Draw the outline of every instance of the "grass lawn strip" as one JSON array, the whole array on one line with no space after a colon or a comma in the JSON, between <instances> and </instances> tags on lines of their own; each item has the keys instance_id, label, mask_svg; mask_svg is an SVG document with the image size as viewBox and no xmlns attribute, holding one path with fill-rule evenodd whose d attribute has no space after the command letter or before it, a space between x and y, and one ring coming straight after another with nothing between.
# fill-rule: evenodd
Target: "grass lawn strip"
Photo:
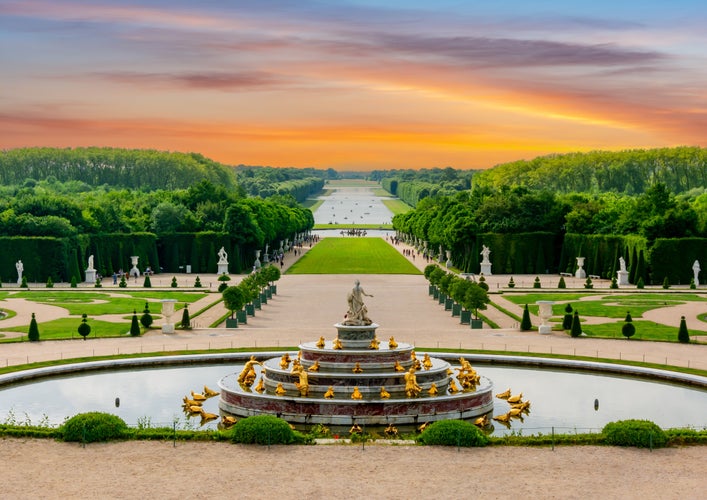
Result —
<instances>
[{"instance_id":1,"label":"grass lawn strip","mask_svg":"<svg viewBox=\"0 0 707 500\"><path fill-rule=\"evenodd\" d=\"M378 238L362 238L348 237L346 238L325 238L310 250L299 260L291 266L286 273L290 274L422 274L419 270L396 250L383 240Z\"/></svg>"}]
</instances>

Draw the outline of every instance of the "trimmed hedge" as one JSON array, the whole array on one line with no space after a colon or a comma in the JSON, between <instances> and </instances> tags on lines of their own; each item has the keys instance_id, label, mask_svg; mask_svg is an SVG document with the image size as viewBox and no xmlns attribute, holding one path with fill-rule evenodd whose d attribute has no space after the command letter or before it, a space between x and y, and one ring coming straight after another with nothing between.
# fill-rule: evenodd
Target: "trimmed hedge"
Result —
<instances>
[{"instance_id":1,"label":"trimmed hedge","mask_svg":"<svg viewBox=\"0 0 707 500\"><path fill-rule=\"evenodd\" d=\"M436 422L431 425L421 434L417 437L417 441L422 444L427 445L455 446L466 447L482 447L489 444L489 438L478 428L470 422L459 420L444 420Z\"/></svg>"},{"instance_id":2,"label":"trimmed hedge","mask_svg":"<svg viewBox=\"0 0 707 500\"><path fill-rule=\"evenodd\" d=\"M111 414L99 412L90 412L76 415L65 422L60 429L61 436L64 441L89 443L92 442L103 442L117 439L124 438L127 432L128 428L125 422L120 418Z\"/></svg>"},{"instance_id":3,"label":"trimmed hedge","mask_svg":"<svg viewBox=\"0 0 707 500\"><path fill-rule=\"evenodd\" d=\"M240 420L235 424L232 430L232 443L270 445L281 444L303 444L308 441L303 434L293 430L287 422L281 419L271 415L257 415Z\"/></svg>"},{"instance_id":4,"label":"trimmed hedge","mask_svg":"<svg viewBox=\"0 0 707 500\"><path fill-rule=\"evenodd\" d=\"M667 437L665 433L659 426L652 422L647 420L632 420L626 420L613 422L606 424L602 431L607 444L618 446L632 446L646 448L655 448L664 447L667 442Z\"/></svg>"}]
</instances>

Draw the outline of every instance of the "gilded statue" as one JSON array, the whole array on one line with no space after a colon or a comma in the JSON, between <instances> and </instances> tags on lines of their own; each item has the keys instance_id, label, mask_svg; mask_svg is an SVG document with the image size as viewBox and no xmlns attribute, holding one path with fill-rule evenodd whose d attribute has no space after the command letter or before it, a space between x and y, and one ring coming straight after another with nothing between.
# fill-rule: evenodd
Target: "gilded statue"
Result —
<instances>
[{"instance_id":1,"label":"gilded statue","mask_svg":"<svg viewBox=\"0 0 707 500\"><path fill-rule=\"evenodd\" d=\"M435 383L432 383L430 389L428 390L428 394L431 396L435 396L438 394L438 390Z\"/></svg>"},{"instance_id":2,"label":"gilded statue","mask_svg":"<svg viewBox=\"0 0 707 500\"><path fill-rule=\"evenodd\" d=\"M350 399L359 400L363 399L363 396L358 387L356 385Z\"/></svg>"},{"instance_id":3,"label":"gilded statue","mask_svg":"<svg viewBox=\"0 0 707 500\"><path fill-rule=\"evenodd\" d=\"M391 336L388 343L389 349L395 349L399 346L398 345L393 336Z\"/></svg>"},{"instance_id":4,"label":"gilded statue","mask_svg":"<svg viewBox=\"0 0 707 500\"><path fill-rule=\"evenodd\" d=\"M301 365L297 365L296 369L293 369L292 373L298 376L298 382L295 382L295 385L300 392L300 396L305 397L308 395L309 384L308 383L308 374Z\"/></svg>"},{"instance_id":5,"label":"gilded statue","mask_svg":"<svg viewBox=\"0 0 707 500\"><path fill-rule=\"evenodd\" d=\"M424 354L422 365L425 368L423 369L429 370L432 366L432 362L430 357L428 353Z\"/></svg>"},{"instance_id":6,"label":"gilded statue","mask_svg":"<svg viewBox=\"0 0 707 500\"><path fill-rule=\"evenodd\" d=\"M289 366L291 359L290 361L289 355L290 354L286 353L282 355L280 363L280 367L283 369L287 369Z\"/></svg>"},{"instance_id":7,"label":"gilded statue","mask_svg":"<svg viewBox=\"0 0 707 500\"><path fill-rule=\"evenodd\" d=\"M406 383L405 388L406 395L410 398L415 397L419 395L422 389L417 383L414 367L411 367L404 377Z\"/></svg>"},{"instance_id":8,"label":"gilded statue","mask_svg":"<svg viewBox=\"0 0 707 500\"><path fill-rule=\"evenodd\" d=\"M318 372L320 367L319 361L317 359L308 369L308 371L313 372Z\"/></svg>"},{"instance_id":9,"label":"gilded statue","mask_svg":"<svg viewBox=\"0 0 707 500\"><path fill-rule=\"evenodd\" d=\"M361 367L359 362L356 362L352 370L353 373L362 373L363 371L363 369Z\"/></svg>"},{"instance_id":10,"label":"gilded statue","mask_svg":"<svg viewBox=\"0 0 707 500\"><path fill-rule=\"evenodd\" d=\"M320 349L323 349L325 346L325 340L323 336L321 336L316 344L316 347Z\"/></svg>"},{"instance_id":11,"label":"gilded statue","mask_svg":"<svg viewBox=\"0 0 707 500\"><path fill-rule=\"evenodd\" d=\"M373 338L370 343L369 345L369 349L377 350L379 349L380 343L376 338Z\"/></svg>"},{"instance_id":12,"label":"gilded statue","mask_svg":"<svg viewBox=\"0 0 707 500\"><path fill-rule=\"evenodd\" d=\"M401 372L405 371L405 369L396 359L394 366L394 370L397 372Z\"/></svg>"},{"instance_id":13,"label":"gilded statue","mask_svg":"<svg viewBox=\"0 0 707 500\"><path fill-rule=\"evenodd\" d=\"M334 392L333 386L329 386L327 391L325 392L324 397L324 398L329 399L333 399L335 395Z\"/></svg>"},{"instance_id":14,"label":"gilded statue","mask_svg":"<svg viewBox=\"0 0 707 500\"><path fill-rule=\"evenodd\" d=\"M341 350L343 347L341 342L337 337L333 342L333 349L337 350Z\"/></svg>"},{"instance_id":15,"label":"gilded statue","mask_svg":"<svg viewBox=\"0 0 707 500\"><path fill-rule=\"evenodd\" d=\"M238 383L250 387L255 381L256 374L255 371L255 365L259 365L261 363L255 359L255 356L251 356L249 360L246 363L238 376Z\"/></svg>"},{"instance_id":16,"label":"gilded statue","mask_svg":"<svg viewBox=\"0 0 707 500\"><path fill-rule=\"evenodd\" d=\"M451 379L449 385L448 390L450 394L454 394L460 391L453 379Z\"/></svg>"},{"instance_id":17,"label":"gilded statue","mask_svg":"<svg viewBox=\"0 0 707 500\"><path fill-rule=\"evenodd\" d=\"M380 398L383 399L389 399L390 397L390 393L386 390L384 386L382 386L380 390Z\"/></svg>"},{"instance_id":18,"label":"gilded statue","mask_svg":"<svg viewBox=\"0 0 707 500\"><path fill-rule=\"evenodd\" d=\"M282 383L278 383L275 392L276 395L281 396L286 394L286 391L283 386Z\"/></svg>"},{"instance_id":19,"label":"gilded statue","mask_svg":"<svg viewBox=\"0 0 707 500\"><path fill-rule=\"evenodd\" d=\"M262 378L261 378L255 388L256 391L261 394L265 391L264 379Z\"/></svg>"},{"instance_id":20,"label":"gilded statue","mask_svg":"<svg viewBox=\"0 0 707 500\"><path fill-rule=\"evenodd\" d=\"M363 296L370 297L374 296L366 293L360 285L360 281L356 279L353 289L348 295L347 299L348 303L348 310L346 314L345 319L342 324L357 326L370 325L372 322L367 314L368 312L363 300Z\"/></svg>"},{"instance_id":21,"label":"gilded statue","mask_svg":"<svg viewBox=\"0 0 707 500\"><path fill-rule=\"evenodd\" d=\"M393 437L398 435L398 429L391 423L385 428L384 432L386 436Z\"/></svg>"}]
</instances>

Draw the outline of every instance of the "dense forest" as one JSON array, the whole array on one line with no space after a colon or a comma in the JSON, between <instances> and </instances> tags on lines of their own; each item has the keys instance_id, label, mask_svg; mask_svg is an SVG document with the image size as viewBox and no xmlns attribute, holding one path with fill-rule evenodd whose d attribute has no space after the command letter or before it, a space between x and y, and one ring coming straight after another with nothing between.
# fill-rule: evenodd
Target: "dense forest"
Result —
<instances>
[{"instance_id":1,"label":"dense forest","mask_svg":"<svg viewBox=\"0 0 707 500\"><path fill-rule=\"evenodd\" d=\"M598 151L585 153L559 154L539 157L529 161L519 161L502 164L476 174L473 179L473 186L499 188L506 186L522 186L532 189L546 190L558 193L599 193L612 192L638 196L657 183L663 183L668 190L676 194L707 186L707 149L696 147L677 147L648 150L632 150L616 152Z\"/></svg>"},{"instance_id":2,"label":"dense forest","mask_svg":"<svg viewBox=\"0 0 707 500\"><path fill-rule=\"evenodd\" d=\"M279 173L276 191L265 199L260 192L251 197L238 180L242 172L193 154L99 148L72 149L31 148L3 152L0 158L0 249L7 258L0 263L0 277L12 276L16 259L25 260L28 278L66 280L82 272L86 256L94 255L98 271L106 274L127 266L128 255L139 255L144 266L175 272L189 264L196 272L215 272L214 255L220 246L225 246L231 256L232 270L249 269L256 251L268 245L275 250L284 241L313 228L313 213L298 204L294 197L321 190L324 175L286 171ZM245 177L257 183L261 172L266 179L271 179L268 169L256 170Z\"/></svg>"},{"instance_id":3,"label":"dense forest","mask_svg":"<svg viewBox=\"0 0 707 500\"><path fill-rule=\"evenodd\" d=\"M685 280L689 267L677 269L668 261L665 252L673 252L680 245L682 258L707 260L707 190L703 181L707 176L706 151L699 148L675 148L648 151L604 152L543 157L529 162L515 162L472 174L472 188L452 194L431 195L425 175L418 177L382 174L382 186L392 192L405 186L416 210L393 217L394 228L418 242L424 242L436 257L439 248L452 251L454 264L466 271L478 272L478 251L482 242L495 245L497 270L510 273L573 271L572 255L590 253L591 271L607 278L614 275L617 258L622 255L633 267L633 278ZM665 243L666 239L682 243Z\"/></svg>"},{"instance_id":4,"label":"dense forest","mask_svg":"<svg viewBox=\"0 0 707 500\"><path fill-rule=\"evenodd\" d=\"M324 186L326 180L338 178L338 174L333 170L317 170L309 168L301 169L291 168L251 167L239 165L236 169L238 185L249 195L265 198L277 195L290 195L298 202L302 203L310 196L320 191Z\"/></svg>"},{"instance_id":5,"label":"dense forest","mask_svg":"<svg viewBox=\"0 0 707 500\"><path fill-rule=\"evenodd\" d=\"M23 184L28 178L37 181L51 179L61 182L80 181L91 187L106 185L115 188L137 189L146 191L185 188L203 179L231 190L236 187L236 180L233 169L208 159L199 154L111 148L19 148L0 152L0 184L6 186Z\"/></svg>"}]
</instances>

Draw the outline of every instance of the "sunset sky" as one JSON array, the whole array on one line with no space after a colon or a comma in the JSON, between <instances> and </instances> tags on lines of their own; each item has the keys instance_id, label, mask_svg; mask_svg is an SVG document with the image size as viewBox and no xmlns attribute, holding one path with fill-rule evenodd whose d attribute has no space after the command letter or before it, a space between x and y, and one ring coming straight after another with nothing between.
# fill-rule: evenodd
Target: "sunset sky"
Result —
<instances>
[{"instance_id":1,"label":"sunset sky","mask_svg":"<svg viewBox=\"0 0 707 500\"><path fill-rule=\"evenodd\" d=\"M502 162L547 154L602 149L612 150L688 145L707 146L707 3L703 1L462 1L372 0L126 1L0 0L0 148L104 146L198 152L222 163L359 170L433 167L486 168Z\"/></svg>"}]
</instances>

